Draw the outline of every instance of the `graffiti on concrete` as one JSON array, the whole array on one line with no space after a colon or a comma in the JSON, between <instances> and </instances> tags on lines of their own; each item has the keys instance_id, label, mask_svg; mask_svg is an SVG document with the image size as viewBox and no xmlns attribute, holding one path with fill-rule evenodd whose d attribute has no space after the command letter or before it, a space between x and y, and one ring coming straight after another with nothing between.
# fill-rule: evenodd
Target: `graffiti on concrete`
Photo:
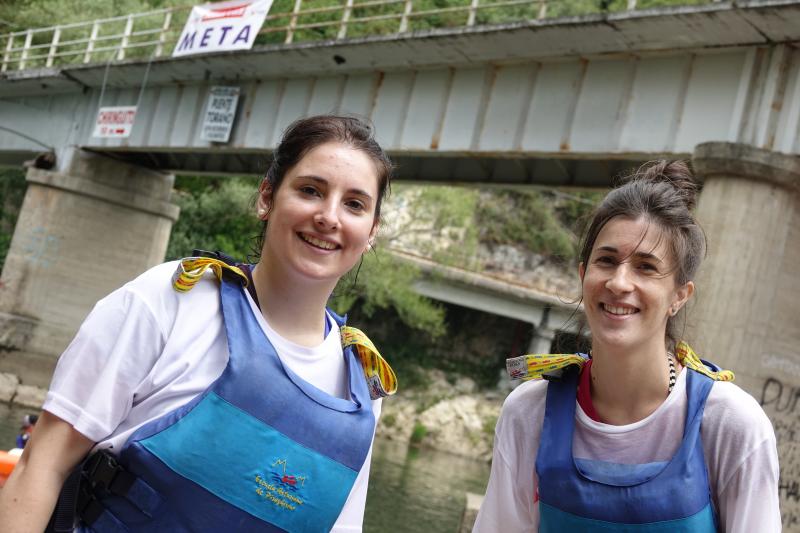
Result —
<instances>
[{"instance_id":1,"label":"graffiti on concrete","mask_svg":"<svg viewBox=\"0 0 800 533\"><path fill-rule=\"evenodd\" d=\"M44 268L50 268L54 258L58 255L60 244L60 237L52 234L48 233L44 227L35 227L23 235L23 242L21 248L21 254L27 260Z\"/></svg>"}]
</instances>

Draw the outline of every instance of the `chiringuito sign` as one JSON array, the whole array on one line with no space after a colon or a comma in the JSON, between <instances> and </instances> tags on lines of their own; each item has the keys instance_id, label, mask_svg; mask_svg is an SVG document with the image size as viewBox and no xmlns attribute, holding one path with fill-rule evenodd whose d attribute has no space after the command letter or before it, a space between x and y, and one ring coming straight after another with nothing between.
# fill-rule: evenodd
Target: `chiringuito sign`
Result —
<instances>
[{"instance_id":1,"label":"chiringuito sign","mask_svg":"<svg viewBox=\"0 0 800 533\"><path fill-rule=\"evenodd\" d=\"M135 106L116 106L112 107L100 107L96 119L93 137L104 138L125 138L129 137L134 123L137 107Z\"/></svg>"},{"instance_id":2,"label":"chiringuito sign","mask_svg":"<svg viewBox=\"0 0 800 533\"><path fill-rule=\"evenodd\" d=\"M172 57L212 52L247 49L251 48L272 4L272 0L235 0L224 2L194 6L173 52Z\"/></svg>"},{"instance_id":3,"label":"chiringuito sign","mask_svg":"<svg viewBox=\"0 0 800 533\"><path fill-rule=\"evenodd\" d=\"M201 137L203 140L216 142L228 142L236 112L239 95L239 87L217 86L212 86L210 89L201 131Z\"/></svg>"}]
</instances>

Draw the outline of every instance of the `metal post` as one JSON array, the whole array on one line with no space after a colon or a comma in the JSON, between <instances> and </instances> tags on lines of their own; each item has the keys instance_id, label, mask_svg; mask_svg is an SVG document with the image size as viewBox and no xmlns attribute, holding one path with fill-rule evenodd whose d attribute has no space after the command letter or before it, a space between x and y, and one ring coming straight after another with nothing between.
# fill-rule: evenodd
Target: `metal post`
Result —
<instances>
[{"instance_id":1,"label":"metal post","mask_svg":"<svg viewBox=\"0 0 800 533\"><path fill-rule=\"evenodd\" d=\"M53 36L46 63L46 67L51 67L53 64L61 34L61 26L57 26L54 31Z\"/></svg>"},{"instance_id":2,"label":"metal post","mask_svg":"<svg viewBox=\"0 0 800 533\"><path fill-rule=\"evenodd\" d=\"M83 63L90 63L91 57L94 47L99 31L99 21L95 20L93 24L90 37L87 46L83 61Z\"/></svg>"},{"instance_id":3,"label":"metal post","mask_svg":"<svg viewBox=\"0 0 800 533\"><path fill-rule=\"evenodd\" d=\"M337 39L344 39L346 36L347 28L347 24L351 15L353 3L353 0L346 0L343 15L341 20L341 24L337 35Z\"/></svg>"},{"instance_id":4,"label":"metal post","mask_svg":"<svg viewBox=\"0 0 800 533\"><path fill-rule=\"evenodd\" d=\"M289 44L293 41L294 31L297 24L298 14L301 10L302 0L295 0L295 2L292 14L289 25L287 28L287 32L285 40L285 44Z\"/></svg>"},{"instance_id":5,"label":"metal post","mask_svg":"<svg viewBox=\"0 0 800 533\"><path fill-rule=\"evenodd\" d=\"M5 72L8 68L11 56L11 52L13 48L13 40L14 36L13 32L8 34L8 39L5 51L3 58L2 66L0 66L0 72Z\"/></svg>"},{"instance_id":6,"label":"metal post","mask_svg":"<svg viewBox=\"0 0 800 533\"><path fill-rule=\"evenodd\" d=\"M476 18L477 10L479 4L479 0L471 0L467 23L467 26L474 26Z\"/></svg>"},{"instance_id":7,"label":"metal post","mask_svg":"<svg viewBox=\"0 0 800 533\"><path fill-rule=\"evenodd\" d=\"M172 12L171 10L166 12L164 20L161 31L159 35L159 41L156 47L155 52L155 57L160 57L163 52L163 47L166 40L166 35L171 23Z\"/></svg>"},{"instance_id":8,"label":"metal post","mask_svg":"<svg viewBox=\"0 0 800 533\"><path fill-rule=\"evenodd\" d=\"M126 20L126 24L122 39L117 56L117 60L123 60L125 57L125 52L127 45L128 47L129 39L133 29L133 15L129 15Z\"/></svg>"},{"instance_id":9,"label":"metal post","mask_svg":"<svg viewBox=\"0 0 800 533\"><path fill-rule=\"evenodd\" d=\"M25 67L29 49L32 43L33 32L32 28L26 31L26 37L25 42L23 46L22 53L19 63L19 70L23 70Z\"/></svg>"},{"instance_id":10,"label":"metal post","mask_svg":"<svg viewBox=\"0 0 800 533\"><path fill-rule=\"evenodd\" d=\"M398 33L403 33L408 31L408 25L409 17L412 11L413 5L411 0L406 0L403 13L398 31Z\"/></svg>"},{"instance_id":11,"label":"metal post","mask_svg":"<svg viewBox=\"0 0 800 533\"><path fill-rule=\"evenodd\" d=\"M537 15L537 19L541 20L545 18L546 17L547 9L547 4L546 0L540 0L539 5L539 10Z\"/></svg>"}]
</instances>

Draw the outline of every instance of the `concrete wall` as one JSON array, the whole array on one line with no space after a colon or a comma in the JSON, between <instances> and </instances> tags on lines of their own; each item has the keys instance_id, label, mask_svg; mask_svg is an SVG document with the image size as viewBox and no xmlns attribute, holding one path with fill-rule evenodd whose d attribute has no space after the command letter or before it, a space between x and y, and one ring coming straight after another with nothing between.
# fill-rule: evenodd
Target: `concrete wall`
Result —
<instances>
[{"instance_id":1,"label":"concrete wall","mask_svg":"<svg viewBox=\"0 0 800 533\"><path fill-rule=\"evenodd\" d=\"M111 159L82 152L74 152L65 158L59 172L30 168L27 175L29 184L0 281L0 370L20 375L26 384L46 386L49 382L56 358L68 344L84 317L98 299L163 259L172 225L178 214L178 208L168 202L174 176L119 163Z\"/></svg>"},{"instance_id":2,"label":"concrete wall","mask_svg":"<svg viewBox=\"0 0 800 533\"><path fill-rule=\"evenodd\" d=\"M698 208L698 216L709 240L708 256L698 280L698 303L693 313L698 319L693 343L698 351L709 359L735 372L737 384L758 399L774 425L780 454L782 510L785 528L790 531L800 530L800 355L800 284L797 277L800 259L800 159L739 144L710 143L699 146L692 160L697 173L706 179Z\"/></svg>"}]
</instances>

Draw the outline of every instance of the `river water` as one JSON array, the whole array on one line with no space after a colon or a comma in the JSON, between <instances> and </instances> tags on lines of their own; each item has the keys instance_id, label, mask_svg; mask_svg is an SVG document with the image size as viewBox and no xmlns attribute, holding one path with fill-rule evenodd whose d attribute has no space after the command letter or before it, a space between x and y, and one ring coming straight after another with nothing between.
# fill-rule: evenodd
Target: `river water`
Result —
<instances>
[{"instance_id":1,"label":"river water","mask_svg":"<svg viewBox=\"0 0 800 533\"><path fill-rule=\"evenodd\" d=\"M396 442L378 439L374 446L364 528L364 533L381 532L404 533L456 533L464 506L466 492L483 493L489 473L489 464L427 449L419 449ZM7 404L0 402L0 449L9 449L13 446L23 415L34 410L18 407L10 408Z\"/></svg>"}]
</instances>

